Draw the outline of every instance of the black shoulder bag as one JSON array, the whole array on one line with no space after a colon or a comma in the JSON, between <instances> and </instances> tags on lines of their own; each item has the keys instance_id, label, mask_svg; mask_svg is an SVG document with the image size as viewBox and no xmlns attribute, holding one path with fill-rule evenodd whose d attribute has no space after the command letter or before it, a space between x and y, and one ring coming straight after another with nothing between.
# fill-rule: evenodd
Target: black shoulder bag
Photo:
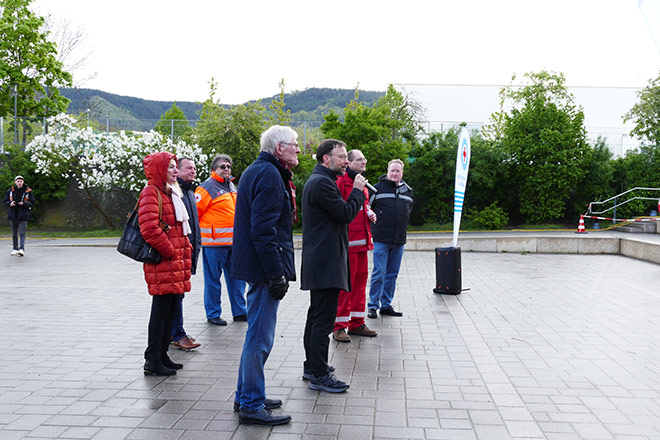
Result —
<instances>
[{"instance_id":1,"label":"black shoulder bag","mask_svg":"<svg viewBox=\"0 0 660 440\"><path fill-rule=\"evenodd\" d=\"M139 199L134 209L131 213L125 226L117 247L117 251L126 256L139 262L145 263L156 264L161 261L161 255L150 245L145 241L141 233L138 218L138 211ZM162 200L160 192L156 187L158 198L159 226L166 232L171 228L162 221Z\"/></svg>"}]
</instances>

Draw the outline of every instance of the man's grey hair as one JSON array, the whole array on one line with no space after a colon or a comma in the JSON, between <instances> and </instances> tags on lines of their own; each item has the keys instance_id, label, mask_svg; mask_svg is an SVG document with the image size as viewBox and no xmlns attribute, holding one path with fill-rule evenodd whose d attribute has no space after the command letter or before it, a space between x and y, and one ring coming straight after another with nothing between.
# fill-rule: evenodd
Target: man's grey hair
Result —
<instances>
[{"instance_id":1,"label":"man's grey hair","mask_svg":"<svg viewBox=\"0 0 660 440\"><path fill-rule=\"evenodd\" d=\"M260 140L262 152L266 152L274 154L276 147L278 143L285 143L294 142L297 140L298 134L292 128L285 126L274 125L262 133Z\"/></svg>"},{"instance_id":2,"label":"man's grey hair","mask_svg":"<svg viewBox=\"0 0 660 440\"><path fill-rule=\"evenodd\" d=\"M226 154L217 154L214 158L211 165L211 169L212 171L216 170L221 163L222 162L226 162L230 164L230 165L234 165L230 156Z\"/></svg>"}]
</instances>

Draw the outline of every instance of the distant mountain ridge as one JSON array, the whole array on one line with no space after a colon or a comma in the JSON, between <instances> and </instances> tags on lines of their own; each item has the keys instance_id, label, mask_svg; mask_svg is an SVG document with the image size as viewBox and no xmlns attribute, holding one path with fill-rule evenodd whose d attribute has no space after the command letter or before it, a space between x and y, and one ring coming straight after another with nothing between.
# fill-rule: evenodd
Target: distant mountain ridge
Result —
<instances>
[{"instance_id":1,"label":"distant mountain ridge","mask_svg":"<svg viewBox=\"0 0 660 440\"><path fill-rule=\"evenodd\" d=\"M114 94L95 89L77 88L63 88L60 93L72 101L67 110L68 114L86 114L90 118L100 119L104 118L115 119L158 120L166 111L170 109L175 101L156 101ZM310 88L300 91L296 91L284 94L284 100L286 104L285 110L290 110L292 120L306 121L323 120L323 116L332 110L341 113L348 102L354 98L355 91L350 89ZM177 106L183 111L189 121L200 119L198 113L202 107L200 102L176 101ZM370 107L385 93L377 91L359 91L359 101ZM278 95L260 99L262 105L267 109L269 104L275 99L280 99Z\"/></svg>"}]
</instances>

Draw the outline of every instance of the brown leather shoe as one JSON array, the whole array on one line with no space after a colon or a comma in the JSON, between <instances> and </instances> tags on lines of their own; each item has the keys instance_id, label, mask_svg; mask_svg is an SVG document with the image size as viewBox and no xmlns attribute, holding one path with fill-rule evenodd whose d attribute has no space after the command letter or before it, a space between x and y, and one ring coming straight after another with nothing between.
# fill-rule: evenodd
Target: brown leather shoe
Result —
<instances>
[{"instance_id":1,"label":"brown leather shoe","mask_svg":"<svg viewBox=\"0 0 660 440\"><path fill-rule=\"evenodd\" d=\"M373 337L377 336L377 332L368 328L365 323L359 327L355 329L351 330L348 331L348 334L353 335L365 336L369 337Z\"/></svg>"},{"instance_id":2,"label":"brown leather shoe","mask_svg":"<svg viewBox=\"0 0 660 440\"><path fill-rule=\"evenodd\" d=\"M183 336L180 340L174 342L174 346L182 350L190 350L198 347L202 345L201 344L196 342L194 339L187 336Z\"/></svg>"},{"instance_id":3,"label":"brown leather shoe","mask_svg":"<svg viewBox=\"0 0 660 440\"><path fill-rule=\"evenodd\" d=\"M336 341L341 342L350 342L351 340L350 335L349 337L347 333L346 335L345 329L341 329L333 331L333 337Z\"/></svg>"}]
</instances>

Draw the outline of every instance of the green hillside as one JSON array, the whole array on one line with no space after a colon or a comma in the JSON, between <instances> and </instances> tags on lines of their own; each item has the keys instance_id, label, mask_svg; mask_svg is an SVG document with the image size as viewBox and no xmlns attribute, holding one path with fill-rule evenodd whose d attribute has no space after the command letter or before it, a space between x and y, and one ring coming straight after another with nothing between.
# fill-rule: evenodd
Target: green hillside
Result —
<instances>
[{"instance_id":1,"label":"green hillside","mask_svg":"<svg viewBox=\"0 0 660 440\"><path fill-rule=\"evenodd\" d=\"M66 113L77 114L97 120L103 125L103 120L110 120L109 124L135 130L147 130L153 127L158 119L171 107L174 101L154 101L133 97L123 96L92 89L65 88L60 92L71 101ZM354 97L354 89L310 88L285 94L286 109L290 110L292 120L299 121L323 121L323 116L327 114L332 110L341 114L346 104ZM182 109L189 121L194 121L198 119L198 113L201 109L201 103L181 101L176 101L177 106ZM360 91L359 98L362 103L367 106L371 106L385 93L376 91ZM273 99L279 99L279 94L259 100L266 109Z\"/></svg>"}]
</instances>

